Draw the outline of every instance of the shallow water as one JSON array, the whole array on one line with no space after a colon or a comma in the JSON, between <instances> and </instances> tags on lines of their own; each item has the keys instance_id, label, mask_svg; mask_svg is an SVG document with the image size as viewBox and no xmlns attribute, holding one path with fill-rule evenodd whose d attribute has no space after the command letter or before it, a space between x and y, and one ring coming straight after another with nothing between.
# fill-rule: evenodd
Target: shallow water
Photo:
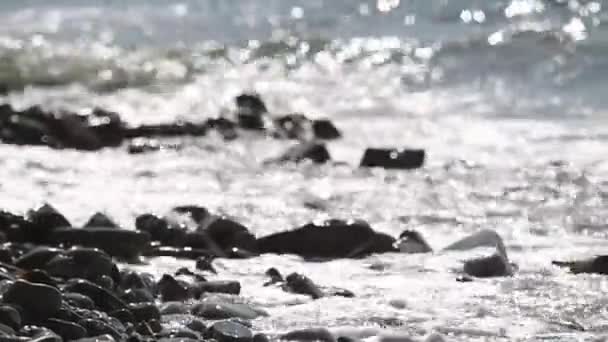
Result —
<instances>
[{"instance_id":1,"label":"shallow water","mask_svg":"<svg viewBox=\"0 0 608 342\"><path fill-rule=\"evenodd\" d=\"M199 204L237 217L259 236L294 227L311 220L332 217L367 219L376 229L396 235L405 228L419 229L435 249L480 228L495 228L505 238L510 257L521 269L513 278L457 283L455 271L470 254L458 253L419 256L381 255L362 260L307 264L294 257L266 256L247 261L219 260L220 278L242 279L244 300L266 307L271 315L254 323L256 328L276 333L304 326L352 327L391 330L422 336L437 331L456 340L593 340L604 335L608 322L605 306L606 280L598 276L574 276L551 266L549 261L606 253L608 180L608 106L602 85L608 75L605 1L377 1L117 1L71 1L2 1L0 11L0 82L11 91L2 100L22 108L31 105L79 110L100 106L118 111L131 123L158 122L184 117L193 120L213 116L230 107L233 96L244 90L257 90L273 113L300 111L314 117L329 117L343 130L344 138L328 146L335 159L347 162L347 166L262 166L260 162L284 150L286 143L251 136L228 144L213 136L185 141L186 149L133 156L118 148L89 153L33 147L0 146L0 207L20 212L44 200L53 204L78 226L97 210L106 211L126 227L132 227L135 215L149 211L161 213L178 204ZM320 284L346 287L358 294L356 299L327 298L315 301L263 286L263 272L272 265L284 272L301 271ZM412 173L355 168L366 146L408 146L428 149L428 164ZM143 268L159 274L190 262L162 258ZM577 323L588 329L583 333L574 328Z\"/></svg>"}]
</instances>

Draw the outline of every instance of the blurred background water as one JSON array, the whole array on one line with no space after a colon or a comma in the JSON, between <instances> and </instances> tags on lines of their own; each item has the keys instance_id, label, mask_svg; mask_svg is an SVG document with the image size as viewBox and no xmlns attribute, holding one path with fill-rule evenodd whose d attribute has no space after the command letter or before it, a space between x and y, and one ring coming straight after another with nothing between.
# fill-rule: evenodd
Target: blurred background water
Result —
<instances>
[{"instance_id":1,"label":"blurred background water","mask_svg":"<svg viewBox=\"0 0 608 342\"><path fill-rule=\"evenodd\" d=\"M266 167L259 162L284 150L286 143L254 138L225 143L213 136L186 141L186 149L132 157L120 148L94 154L27 147L0 146L0 205L11 210L24 210L42 201L50 201L79 225L96 210L106 211L131 228L134 216L145 211L162 212L177 204L199 204L236 216L259 235L293 227L312 219L326 217L365 218L380 230L395 234L407 227L421 230L436 247L480 228L495 228L502 234L523 272L508 281L481 282L462 288L445 269L447 260L435 257L382 256L372 260L311 265L292 259L262 258L252 263L226 261L225 272L246 280L245 297L275 308L271 317L260 325L274 331L301 325L376 325L370 317L401 317L414 335L434 330L458 332L462 339L492 337L571 340L570 329L554 322L576 318L590 327L589 339L601 334L608 321L602 279L570 276L550 267L549 260L606 252L608 180L608 98L603 85L608 78L608 3L604 0L589 1L527 0L305 0L76 1L7 0L0 2L0 100L21 108L38 104L51 109L85 110L96 105L119 112L129 123L158 122L184 118L198 121L231 107L234 95L250 89L261 93L272 113L303 112L312 117L330 117L344 131L344 139L328 146L334 157L351 165L337 168L304 166ZM362 295L360 299L283 307L277 293L259 287L264 268L276 264L303 271L323 283L341 284ZM355 170L363 149L369 146L408 146L428 149L428 165L421 171L403 173ZM379 275L364 267L369 262L387 263L388 269ZM391 307L385 298L404 298L409 303L404 310ZM175 261L163 260L152 266L157 273L175 267Z\"/></svg>"}]
</instances>

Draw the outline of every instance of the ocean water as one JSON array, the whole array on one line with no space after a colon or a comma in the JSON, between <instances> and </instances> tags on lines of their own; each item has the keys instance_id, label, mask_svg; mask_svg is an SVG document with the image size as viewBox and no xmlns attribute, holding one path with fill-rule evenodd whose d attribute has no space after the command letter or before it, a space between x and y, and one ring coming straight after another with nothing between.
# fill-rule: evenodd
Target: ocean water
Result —
<instances>
[{"instance_id":1,"label":"ocean water","mask_svg":"<svg viewBox=\"0 0 608 342\"><path fill-rule=\"evenodd\" d=\"M608 1L543 0L401 0L193 0L187 1L121 0L6 0L0 2L0 84L5 91L0 100L20 108L38 104L46 108L85 111L96 105L117 111L131 124L161 122L183 118L201 120L231 108L233 97L243 91L259 91L272 113L302 112L314 118L329 117L343 130L344 139L328 144L334 159L347 162L345 166L263 166L261 162L286 148L287 143L250 136L227 144L214 136L186 140L184 150L131 156L123 149L109 149L96 153L51 150L43 147L0 146L0 207L20 212L47 200L79 225L97 210L106 212L131 229L135 215L150 211L161 213L178 204L198 204L236 217L260 236L326 217L365 218L377 229L395 235L407 228L420 230L435 249L481 228L495 229L505 238L510 257L521 267L515 277L462 283L454 281L467 253L424 255L378 255L362 260L306 263L296 257L266 256L249 260L218 260L219 278L243 280L243 300L267 308L271 316L254 322L255 329L276 333L302 327L326 327L374 340L378 334L403 333L418 338L437 331L451 340L596 341L608 333L607 282L603 276L572 275L551 266L550 261L607 253L608 219L608 99L603 85L608 78ZM301 271L320 284L346 287L358 294L355 299L328 298L315 301L262 286L265 270L272 265L284 272ZM364 148L370 146L424 147L429 154L425 168L411 172L357 169ZM141 268L159 275L192 262L161 258Z\"/></svg>"}]
</instances>

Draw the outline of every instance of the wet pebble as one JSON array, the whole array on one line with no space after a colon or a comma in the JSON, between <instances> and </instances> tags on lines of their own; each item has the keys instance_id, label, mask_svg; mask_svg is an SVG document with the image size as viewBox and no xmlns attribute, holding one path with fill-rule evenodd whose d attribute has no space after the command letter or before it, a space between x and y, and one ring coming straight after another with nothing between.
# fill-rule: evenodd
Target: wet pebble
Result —
<instances>
[{"instance_id":1,"label":"wet pebble","mask_svg":"<svg viewBox=\"0 0 608 342\"><path fill-rule=\"evenodd\" d=\"M161 314L158 308L154 303L150 302L151 303L133 303L128 305L129 310L131 311L134 317L137 322L143 321L147 321L155 319L156 320L160 320Z\"/></svg>"},{"instance_id":2,"label":"wet pebble","mask_svg":"<svg viewBox=\"0 0 608 342\"><path fill-rule=\"evenodd\" d=\"M400 150L396 149L374 148L369 148L365 151L360 164L361 167L381 167L387 169L413 169L422 167L425 160L425 151L416 149L406 149Z\"/></svg>"}]
</instances>

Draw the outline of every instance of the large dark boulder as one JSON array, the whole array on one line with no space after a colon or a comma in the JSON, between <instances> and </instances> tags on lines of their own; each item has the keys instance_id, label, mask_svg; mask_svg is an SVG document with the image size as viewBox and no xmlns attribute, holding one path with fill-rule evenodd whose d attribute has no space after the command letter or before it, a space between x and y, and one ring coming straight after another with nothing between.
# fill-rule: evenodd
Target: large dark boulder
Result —
<instances>
[{"instance_id":1,"label":"large dark boulder","mask_svg":"<svg viewBox=\"0 0 608 342\"><path fill-rule=\"evenodd\" d=\"M396 149L374 148L368 148L365 152L360 163L360 167L379 167L387 169L415 169L423 166L425 159L425 151L417 149L406 149L400 150Z\"/></svg>"},{"instance_id":2,"label":"large dark boulder","mask_svg":"<svg viewBox=\"0 0 608 342\"><path fill-rule=\"evenodd\" d=\"M113 256L123 258L133 258L143 254L146 250L150 248L150 235L144 232L111 228L89 228L85 229L67 228L61 228L53 231L50 237L51 242L58 244L73 246L80 246L98 248Z\"/></svg>"},{"instance_id":3,"label":"large dark boulder","mask_svg":"<svg viewBox=\"0 0 608 342\"><path fill-rule=\"evenodd\" d=\"M356 221L330 220L320 225L310 223L294 230L274 234L258 239L258 248L261 253L294 254L307 258L340 258L357 257L376 253L393 252L398 250L394 247L395 239L385 234L376 232L365 221Z\"/></svg>"},{"instance_id":4,"label":"large dark boulder","mask_svg":"<svg viewBox=\"0 0 608 342\"><path fill-rule=\"evenodd\" d=\"M61 292L56 288L46 285L19 280L12 284L3 295L3 301L9 304L13 304L23 309L23 315L29 320L45 319L51 317L58 312L62 304L62 299Z\"/></svg>"}]
</instances>

